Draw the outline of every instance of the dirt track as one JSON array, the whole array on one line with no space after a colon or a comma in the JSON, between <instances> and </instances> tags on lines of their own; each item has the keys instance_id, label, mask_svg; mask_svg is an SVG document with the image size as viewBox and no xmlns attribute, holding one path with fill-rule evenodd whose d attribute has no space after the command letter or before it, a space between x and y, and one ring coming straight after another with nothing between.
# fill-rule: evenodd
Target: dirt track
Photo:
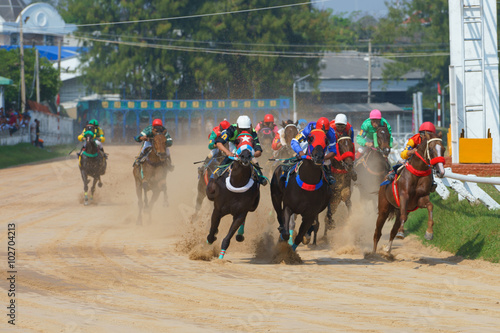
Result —
<instances>
[{"instance_id":1,"label":"dirt track","mask_svg":"<svg viewBox=\"0 0 500 333\"><path fill-rule=\"evenodd\" d=\"M190 259L213 251L203 246L209 221L211 203L205 201L201 211L193 218L196 170L192 162L204 158L205 147L173 146L172 153L176 169L167 179L170 207L165 208L158 202L149 224L135 225L137 209L131 164L138 147L106 147L110 155L108 173L103 177L104 185L98 192L95 205L85 207L81 204L83 188L75 159L44 164L0 170L0 245L3 254L7 248L7 223L16 223L16 328L22 331L58 332L139 332L248 331L367 332L500 332L500 265L477 260L469 261L425 247L412 238L396 242L391 261L380 255L364 257L364 252L370 249L375 214L363 205L358 205L350 222L338 228L327 241L322 240L316 250L301 245L297 250L304 263L300 265L271 264L269 257L276 249L269 241L277 238L276 223L270 214L269 187L263 189L260 207L248 218L245 243L233 241L224 260L203 261ZM0 298L4 313L1 317L0 330L13 329L7 322L7 258L4 254L2 260L3 281L0 285ZM229 219L225 217L220 229L218 246L227 231ZM388 232L386 227L381 243L386 242Z\"/></svg>"}]
</instances>

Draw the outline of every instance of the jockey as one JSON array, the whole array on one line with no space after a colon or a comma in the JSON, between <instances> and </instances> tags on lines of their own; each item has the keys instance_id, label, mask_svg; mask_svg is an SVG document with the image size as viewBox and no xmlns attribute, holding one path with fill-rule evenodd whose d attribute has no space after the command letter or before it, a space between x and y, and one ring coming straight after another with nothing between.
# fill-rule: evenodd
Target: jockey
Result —
<instances>
[{"instance_id":1,"label":"jockey","mask_svg":"<svg viewBox=\"0 0 500 333\"><path fill-rule=\"evenodd\" d=\"M264 120L260 122L256 125L255 130L258 133L262 128L266 127L269 128L273 131L275 135L278 134L279 129L278 127L274 122L274 116L271 114L267 114L264 116Z\"/></svg>"},{"instance_id":2,"label":"jockey","mask_svg":"<svg viewBox=\"0 0 500 333\"><path fill-rule=\"evenodd\" d=\"M78 137L78 141L83 141L83 146L80 151L80 152L76 154L79 156L86 146L86 141L84 135L84 134L87 130L88 127L91 127L94 134L94 139L96 144L100 150L104 153L103 147L102 144L105 140L104 134L103 130L99 127L98 121L95 119L91 119L84 128L82 132ZM107 158L107 153L103 155Z\"/></svg>"},{"instance_id":3,"label":"jockey","mask_svg":"<svg viewBox=\"0 0 500 333\"><path fill-rule=\"evenodd\" d=\"M218 126L214 127L210 135L209 136L209 142L208 147L210 150L210 152L206 158L204 162L203 166L199 167L198 171L200 175L204 172L205 168L210 164L213 158L214 157L215 157L219 154L219 150L216 145L216 139L219 138L223 131L232 125L225 119L218 125Z\"/></svg>"},{"instance_id":4,"label":"jockey","mask_svg":"<svg viewBox=\"0 0 500 333\"><path fill-rule=\"evenodd\" d=\"M366 149L365 147L373 147L374 136L376 135L377 128L382 125L386 125L391 136L390 139L390 146L392 147L393 140L391 127L387 120L383 118L380 111L375 109L370 112L369 119L366 119L362 124L356 140L359 146L358 153L364 153Z\"/></svg>"},{"instance_id":5,"label":"jockey","mask_svg":"<svg viewBox=\"0 0 500 333\"><path fill-rule=\"evenodd\" d=\"M289 119L286 123L285 127L282 128L278 130L278 132L273 140L272 145L272 149L276 152L280 150L283 147L287 145L285 138L285 129L287 125L292 125L293 121Z\"/></svg>"},{"instance_id":6,"label":"jockey","mask_svg":"<svg viewBox=\"0 0 500 333\"><path fill-rule=\"evenodd\" d=\"M306 128L308 124L308 121L304 119L299 119L298 122L298 127L299 131L300 131Z\"/></svg>"},{"instance_id":7,"label":"jockey","mask_svg":"<svg viewBox=\"0 0 500 333\"><path fill-rule=\"evenodd\" d=\"M262 149L256 132L252 127L250 117L243 115L238 117L236 124L230 126L222 132L220 136L215 140L216 146L219 150L227 155L227 156L221 164L222 165L229 164L231 160L228 158L237 156L231 151L236 151L234 142L235 143L239 134L240 134L244 131L250 133L253 139L253 148L255 152L255 158L259 157L262 153ZM258 166L254 169L256 169L259 183L263 185L267 184L267 179L263 176L258 163L254 163ZM231 150L230 150L223 145L228 142Z\"/></svg>"},{"instance_id":8,"label":"jockey","mask_svg":"<svg viewBox=\"0 0 500 333\"><path fill-rule=\"evenodd\" d=\"M330 126L329 120L325 117L320 117L317 122L311 122L304 128L302 132L297 135L291 142L292 149L301 157L306 155L304 151L307 149L308 139L311 133L315 129L320 129L324 131L326 135L328 140L326 150L327 153L323 159L328 160L334 157L336 153L335 144L336 146L336 139L334 130ZM329 184L332 185L335 183L335 180L331 173L329 165L323 165L324 172Z\"/></svg>"},{"instance_id":9,"label":"jockey","mask_svg":"<svg viewBox=\"0 0 500 333\"><path fill-rule=\"evenodd\" d=\"M419 133L416 134L409 139L405 146L405 148L400 155L402 159L406 160L416 153L418 147L421 142L423 137L425 136L427 132L435 134L436 130L434 124L430 122L423 122L419 128ZM402 163L397 163L385 178L392 182L395 178L399 168L404 164ZM437 186L437 184L433 177L431 188L431 192L434 192Z\"/></svg>"},{"instance_id":10,"label":"jockey","mask_svg":"<svg viewBox=\"0 0 500 333\"><path fill-rule=\"evenodd\" d=\"M154 137L154 130L158 133L163 133L167 139L166 145L169 147L173 145L173 141L165 127L163 127L163 123L161 119L154 119L151 125L145 128L139 135L134 137L135 142L139 142L144 141L141 151L139 156L137 156L133 166L139 165L149 150L152 145L150 139ZM167 169L171 172L175 167L172 165L170 153L169 149L167 147L166 151L167 157Z\"/></svg>"},{"instance_id":11,"label":"jockey","mask_svg":"<svg viewBox=\"0 0 500 333\"><path fill-rule=\"evenodd\" d=\"M348 123L347 118L345 114L338 114L335 118L335 119L330 122L330 127L334 129L337 140L339 137L346 136L350 136L352 141L354 142L354 133L351 125Z\"/></svg>"}]
</instances>

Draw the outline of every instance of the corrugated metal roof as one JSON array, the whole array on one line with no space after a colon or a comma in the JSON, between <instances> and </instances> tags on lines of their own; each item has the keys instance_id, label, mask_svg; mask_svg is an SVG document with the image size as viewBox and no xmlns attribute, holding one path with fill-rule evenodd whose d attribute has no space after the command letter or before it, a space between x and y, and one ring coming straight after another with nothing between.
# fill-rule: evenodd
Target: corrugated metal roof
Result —
<instances>
[{"instance_id":1,"label":"corrugated metal roof","mask_svg":"<svg viewBox=\"0 0 500 333\"><path fill-rule=\"evenodd\" d=\"M320 72L320 79L368 79L368 57L367 53L360 53L356 51L347 51L345 52L335 53L327 52L321 60L323 67ZM394 60L372 55L372 80L382 80L382 72L386 64L394 63ZM420 71L413 71L407 73L400 78L403 79L421 79L424 77L424 73Z\"/></svg>"},{"instance_id":2,"label":"corrugated metal roof","mask_svg":"<svg viewBox=\"0 0 500 333\"><path fill-rule=\"evenodd\" d=\"M15 22L18 16L23 9L26 8L26 4L21 0L0 0L0 16L7 22Z\"/></svg>"}]
</instances>

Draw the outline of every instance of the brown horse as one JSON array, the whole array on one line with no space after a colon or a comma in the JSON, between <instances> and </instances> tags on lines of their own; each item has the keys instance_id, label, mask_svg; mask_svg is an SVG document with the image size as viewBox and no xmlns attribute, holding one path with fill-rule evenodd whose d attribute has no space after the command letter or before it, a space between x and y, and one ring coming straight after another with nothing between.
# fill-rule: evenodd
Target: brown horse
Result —
<instances>
[{"instance_id":1,"label":"brown horse","mask_svg":"<svg viewBox=\"0 0 500 333\"><path fill-rule=\"evenodd\" d=\"M209 183L210 177L217 167L221 164L225 157L221 152L218 152L216 156L212 157L212 159L207 162L206 167L204 167L203 173L199 177L197 187L198 192L196 202L196 211L198 211L201 207L203 200L206 196L206 188Z\"/></svg>"},{"instance_id":2,"label":"brown horse","mask_svg":"<svg viewBox=\"0 0 500 333\"><path fill-rule=\"evenodd\" d=\"M295 124L290 120L287 122L283 121L282 125L284 129L284 134L285 144L282 144L280 148L277 151L276 149L274 154L275 158L269 161L275 161L271 163L270 169L271 171L275 170L278 165L279 165L281 161L291 158L296 154L291 147L291 143L292 139L296 137L299 133L296 122ZM273 149L275 148L275 144L273 141Z\"/></svg>"},{"instance_id":3,"label":"brown horse","mask_svg":"<svg viewBox=\"0 0 500 333\"><path fill-rule=\"evenodd\" d=\"M98 186L102 188L102 182L100 177L105 174L107 162L104 155L95 142L93 128L91 127L86 127L86 131L84 133L84 137L86 141L85 148L82 152L79 158L79 167L84 185L84 205L89 205L88 189L88 185L90 181L88 177L93 177L93 183L91 189L90 201L93 200L96 184L98 181Z\"/></svg>"},{"instance_id":4,"label":"brown horse","mask_svg":"<svg viewBox=\"0 0 500 333\"><path fill-rule=\"evenodd\" d=\"M353 179L354 153L354 145L350 136L343 136L337 139L337 154L334 159L331 160L331 169L336 181L332 188L336 194L332 196L325 218L325 227L324 236L326 236L328 230L332 230L335 226L335 222L332 217L335 213L341 201L343 201L348 209L348 214L351 215L351 208L352 204L351 199L351 182ZM319 222L315 227L316 233L319 227ZM313 244L316 244L316 234L315 235Z\"/></svg>"},{"instance_id":5,"label":"brown horse","mask_svg":"<svg viewBox=\"0 0 500 333\"><path fill-rule=\"evenodd\" d=\"M142 211L144 206L148 211L150 213L154 204L163 190L164 194L165 205L167 201L166 192L166 171L167 155L166 151L167 145L167 139L163 133L158 132L154 132L154 136L152 140L152 145L151 150L148 154L145 162L138 165L134 165L133 170L133 174L135 179L139 210L137 224L142 224ZM152 196L149 202L148 201L147 192L152 190ZM144 194L144 201L143 198L143 192Z\"/></svg>"},{"instance_id":6,"label":"brown horse","mask_svg":"<svg viewBox=\"0 0 500 333\"><path fill-rule=\"evenodd\" d=\"M373 200L377 199L375 195L378 191L378 187L383 180L390 169L390 165L388 161L388 156L391 150L390 143L391 134L386 126L378 126L374 140L373 147L366 147L366 151L364 153L356 162L354 168L358 177L356 184L358 187L361 195L364 199Z\"/></svg>"},{"instance_id":7,"label":"brown horse","mask_svg":"<svg viewBox=\"0 0 500 333\"><path fill-rule=\"evenodd\" d=\"M427 208L428 212L428 227L426 231L425 238L429 240L433 239L433 227L434 223L432 214L433 206L430 201L429 196L433 179L432 169L434 169L438 177L442 178L444 175L444 154L445 148L441 140L442 133L434 134L427 132L419 145L415 154L409 159L400 175L391 183L380 186L378 197L378 216L374 236L374 242L373 253L375 253L381 236L381 231L385 222L389 216L395 216L395 221L390 234L390 240L386 250L390 253L394 238L404 238L404 225L410 212L419 208Z\"/></svg>"},{"instance_id":8,"label":"brown horse","mask_svg":"<svg viewBox=\"0 0 500 333\"><path fill-rule=\"evenodd\" d=\"M234 217L228 233L221 243L221 251L219 255L219 259L223 259L226 251L234 234L238 231L236 238L238 242L244 241L244 225L247 214L256 210L260 200L260 183L254 179L256 172L252 163L252 159L254 154L252 136L247 132L243 132L238 135L237 156L230 166L222 175L217 178L211 178L206 188L207 198L214 202L214 206L211 218L211 225L209 233L207 237L207 243L211 244L217 239L216 236L221 219L226 215L230 214Z\"/></svg>"}]
</instances>

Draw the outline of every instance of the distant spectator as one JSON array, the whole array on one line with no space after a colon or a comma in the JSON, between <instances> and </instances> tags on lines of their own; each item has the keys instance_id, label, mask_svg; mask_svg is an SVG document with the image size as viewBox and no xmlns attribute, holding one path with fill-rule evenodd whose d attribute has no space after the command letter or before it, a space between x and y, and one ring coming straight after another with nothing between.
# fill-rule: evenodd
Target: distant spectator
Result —
<instances>
[{"instance_id":1,"label":"distant spectator","mask_svg":"<svg viewBox=\"0 0 500 333\"><path fill-rule=\"evenodd\" d=\"M14 133L19 129L18 114L17 112L12 112L9 119L8 123L10 127L9 129L10 137Z\"/></svg>"},{"instance_id":2,"label":"distant spectator","mask_svg":"<svg viewBox=\"0 0 500 333\"><path fill-rule=\"evenodd\" d=\"M7 131L9 128L8 122L6 117L4 115L0 115L0 132Z\"/></svg>"},{"instance_id":3,"label":"distant spectator","mask_svg":"<svg viewBox=\"0 0 500 333\"><path fill-rule=\"evenodd\" d=\"M38 147L43 148L43 139L42 141L39 137L40 133L40 121L37 119L34 120L34 121L36 125L35 130L35 146L40 146Z\"/></svg>"}]
</instances>

